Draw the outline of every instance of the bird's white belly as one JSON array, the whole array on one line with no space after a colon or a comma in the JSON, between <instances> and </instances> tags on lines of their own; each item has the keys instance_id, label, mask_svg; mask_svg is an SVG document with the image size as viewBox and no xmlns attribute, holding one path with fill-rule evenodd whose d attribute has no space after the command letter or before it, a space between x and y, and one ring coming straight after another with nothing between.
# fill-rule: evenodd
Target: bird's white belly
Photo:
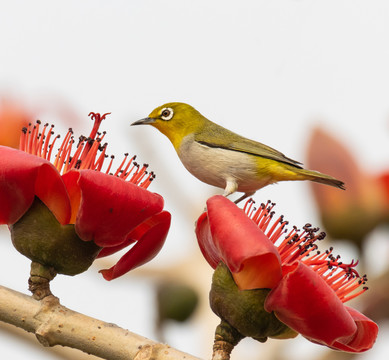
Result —
<instances>
[{"instance_id":1,"label":"bird's white belly","mask_svg":"<svg viewBox=\"0 0 389 360\"><path fill-rule=\"evenodd\" d=\"M188 171L200 180L208 184L219 187L224 189L228 181L232 181L236 183L238 192L251 192L256 190L271 183L271 177L258 174L257 162L254 156L239 152L218 148L211 148L205 145L200 144L192 140L191 134L183 140L178 153L180 159Z\"/></svg>"}]
</instances>

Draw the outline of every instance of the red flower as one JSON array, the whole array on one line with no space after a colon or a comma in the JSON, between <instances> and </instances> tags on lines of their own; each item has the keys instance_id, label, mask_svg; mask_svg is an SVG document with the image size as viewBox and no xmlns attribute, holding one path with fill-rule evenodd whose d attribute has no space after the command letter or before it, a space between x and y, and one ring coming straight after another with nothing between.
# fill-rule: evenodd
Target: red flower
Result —
<instances>
[{"instance_id":1,"label":"red flower","mask_svg":"<svg viewBox=\"0 0 389 360\"><path fill-rule=\"evenodd\" d=\"M370 232L379 225L389 221L389 187L384 175L380 177L368 172L344 144L321 128L315 128L310 135L307 153L307 164L310 168L317 169L326 173L330 173L334 176L343 179L347 185L347 191L339 193L334 191L328 187L323 187L310 184L324 226L329 236L336 239L349 239L361 249L363 241Z\"/></svg>"},{"instance_id":2,"label":"red flower","mask_svg":"<svg viewBox=\"0 0 389 360\"><path fill-rule=\"evenodd\" d=\"M246 203L244 211L223 196L214 196L207 201L207 212L201 215L196 226L196 233L201 250L206 259L214 269L220 261L227 265L239 289L272 289L265 300L264 309L269 312L273 311L279 320L311 341L335 349L352 352L360 352L370 349L374 344L378 331L378 325L357 311L343 304L363 292L368 288L359 289L366 282L366 277L360 277L354 268L356 264L342 264L338 258L332 255L332 249L324 253L318 252L316 242L324 237L323 233L317 234L318 229L312 228L308 223L301 232L294 227L288 234L285 229L286 222L281 216L275 223L270 222L274 213L272 209L274 204L263 205L256 211L250 201ZM285 233L285 238L280 240Z\"/></svg>"},{"instance_id":3,"label":"red flower","mask_svg":"<svg viewBox=\"0 0 389 360\"><path fill-rule=\"evenodd\" d=\"M42 127L39 120L36 125L24 128L20 143L20 151L0 145L0 224L9 224L11 229L28 211L37 196L52 213L61 225L73 224L76 234L84 241L93 241L101 250L98 257L109 255L131 244L136 243L111 269L100 270L106 280L111 280L152 259L160 250L163 245L170 226L170 214L163 210L163 198L159 195L146 190L155 175L146 171L147 165L141 167L133 161L135 157L128 161L128 154L114 174L110 174L113 156L106 171L101 171L105 157L106 144L102 145L104 134L97 133L101 122L107 114L102 115L91 113L94 124L93 130L88 138L81 136L73 154L72 149L74 141L71 128L67 133L53 162L50 159L58 136L54 137L52 129L47 124Z\"/></svg>"},{"instance_id":4,"label":"red flower","mask_svg":"<svg viewBox=\"0 0 389 360\"><path fill-rule=\"evenodd\" d=\"M31 115L22 104L16 101L10 100L12 99L2 97L0 100L0 145L3 145L15 148L17 148L19 143L20 131L22 127L27 125L32 117Z\"/></svg>"}]
</instances>

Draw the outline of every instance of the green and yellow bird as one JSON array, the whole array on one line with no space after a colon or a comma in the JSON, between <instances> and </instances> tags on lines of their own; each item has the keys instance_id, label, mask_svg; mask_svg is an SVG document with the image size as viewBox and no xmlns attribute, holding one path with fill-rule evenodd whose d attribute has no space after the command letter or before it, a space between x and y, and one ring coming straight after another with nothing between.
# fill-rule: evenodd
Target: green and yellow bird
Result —
<instances>
[{"instance_id":1,"label":"green and yellow bird","mask_svg":"<svg viewBox=\"0 0 389 360\"><path fill-rule=\"evenodd\" d=\"M173 145L182 163L190 173L205 183L224 189L224 195L227 196L237 191L245 194L236 201L236 203L253 194L259 189L265 186L279 181L296 180L309 180L344 189L344 183L336 178L315 171L303 169L301 163L287 157L280 152L268 146L241 136L209 120L190 105L178 102L171 102L158 107L151 112L149 116L130 124L135 125L147 124L151 125L167 136Z\"/></svg>"}]
</instances>

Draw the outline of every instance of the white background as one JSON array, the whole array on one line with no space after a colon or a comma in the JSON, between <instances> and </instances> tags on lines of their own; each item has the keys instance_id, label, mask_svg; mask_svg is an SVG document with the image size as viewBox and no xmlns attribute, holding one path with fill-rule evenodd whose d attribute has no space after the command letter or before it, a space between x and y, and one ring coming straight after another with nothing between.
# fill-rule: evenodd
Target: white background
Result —
<instances>
[{"instance_id":1,"label":"white background","mask_svg":"<svg viewBox=\"0 0 389 360\"><path fill-rule=\"evenodd\" d=\"M318 124L345 143L366 170L375 172L387 167L389 156L389 4L386 0L284 1L179 0L105 1L4 1L0 1L0 94L20 98L32 108L39 108L39 116L43 122L56 122L61 117L53 109L62 105L75 115L72 124L76 134L88 132L91 123L87 115L90 111L113 113L101 126L108 131L109 152L120 158L123 153L138 154L139 162L148 162L158 177L150 189L164 196L167 208L173 215L172 227L164 250L146 269L171 267L182 261L193 282L203 289L203 313L185 327L169 326L167 340L171 345L198 356L209 357L216 318L205 305L210 278L208 266L200 257L193 231L194 222L200 214L208 197L220 191L201 183L186 172L167 139L150 127L129 127L130 123L149 114L155 107L169 101L182 101L191 104L210 119L241 134L277 148L288 156L303 162L309 133ZM144 278L141 271L108 283L96 272L105 262L76 277L59 276L52 282L52 291L70 308L121 326L154 339L153 282ZM304 183L283 183L260 190L254 198L259 202L271 199L277 203L277 211L299 227L308 222L319 223L308 185ZM13 250L6 227L0 231L0 284L26 293L29 262ZM1 355L7 359L50 359L59 356L38 347L26 345L0 328ZM302 339L284 342L288 358L310 359L325 349ZM277 342L264 344L243 341L233 353L233 358L257 359ZM388 346L380 340L373 350L358 359L381 359ZM387 263L387 247L381 260L377 264ZM56 127L65 130L68 124Z\"/></svg>"}]
</instances>

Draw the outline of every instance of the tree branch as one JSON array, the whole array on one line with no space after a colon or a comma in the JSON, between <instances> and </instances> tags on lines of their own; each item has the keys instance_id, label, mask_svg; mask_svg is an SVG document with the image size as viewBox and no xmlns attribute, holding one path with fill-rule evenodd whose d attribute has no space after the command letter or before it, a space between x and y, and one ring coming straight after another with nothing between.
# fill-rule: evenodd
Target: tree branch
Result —
<instances>
[{"instance_id":1,"label":"tree branch","mask_svg":"<svg viewBox=\"0 0 389 360\"><path fill-rule=\"evenodd\" d=\"M145 360L149 359L168 360L198 360L200 359L179 351L167 345L158 343L119 327L117 325L104 322L73 311L61 305L58 299L52 295L38 301L29 296L7 288L0 285L0 320L12 324L36 335L39 342L45 346L51 346L60 345L75 348L102 358L112 360Z\"/></svg>"}]
</instances>

